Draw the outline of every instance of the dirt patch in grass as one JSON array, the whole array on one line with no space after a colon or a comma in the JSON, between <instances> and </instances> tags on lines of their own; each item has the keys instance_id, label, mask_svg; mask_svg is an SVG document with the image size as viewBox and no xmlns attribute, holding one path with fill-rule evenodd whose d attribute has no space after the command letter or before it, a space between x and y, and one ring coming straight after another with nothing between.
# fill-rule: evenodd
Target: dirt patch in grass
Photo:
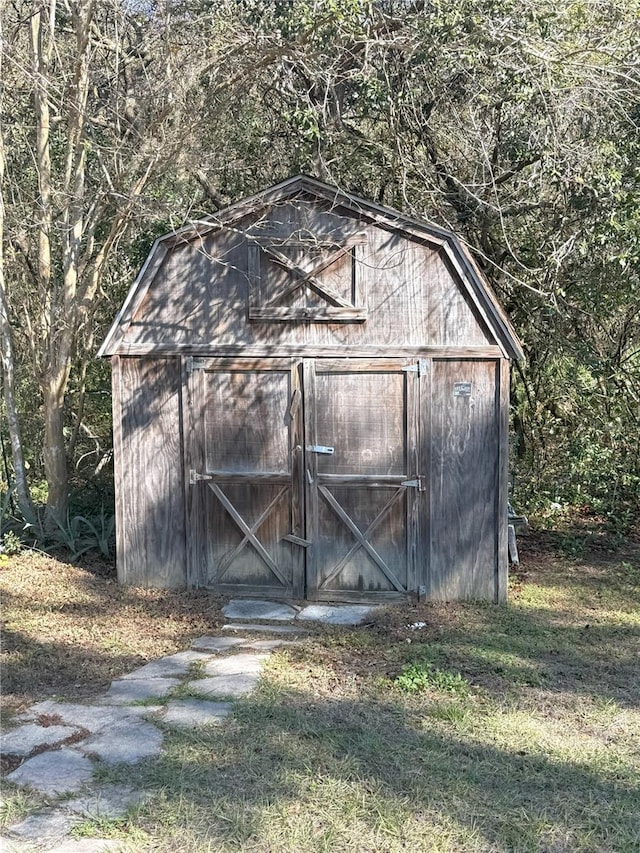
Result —
<instances>
[{"instance_id":1,"label":"dirt patch in grass","mask_svg":"<svg viewBox=\"0 0 640 853\"><path fill-rule=\"evenodd\" d=\"M3 613L2 668L2 688L4 712L18 711L34 701L53 696L76 699L95 695L106 688L111 680L154 658L188 647L191 638L215 631L222 623L219 599L206 593L128 588L117 585L112 566L90 557L85 563L71 564L38 553L28 552L12 558L0 567L0 591Z\"/></svg>"}]
</instances>

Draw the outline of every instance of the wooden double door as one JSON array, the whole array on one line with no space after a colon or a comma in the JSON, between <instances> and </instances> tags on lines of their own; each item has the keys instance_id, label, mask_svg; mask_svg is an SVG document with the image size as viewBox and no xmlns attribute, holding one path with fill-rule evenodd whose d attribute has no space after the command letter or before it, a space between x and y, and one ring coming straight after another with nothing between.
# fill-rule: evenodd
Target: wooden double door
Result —
<instances>
[{"instance_id":1,"label":"wooden double door","mask_svg":"<svg viewBox=\"0 0 640 853\"><path fill-rule=\"evenodd\" d=\"M187 502L189 583L227 593L318 600L395 599L417 589L424 479L420 449L420 371L417 363L404 360L246 359L188 359L184 423L188 483Z\"/></svg>"}]
</instances>

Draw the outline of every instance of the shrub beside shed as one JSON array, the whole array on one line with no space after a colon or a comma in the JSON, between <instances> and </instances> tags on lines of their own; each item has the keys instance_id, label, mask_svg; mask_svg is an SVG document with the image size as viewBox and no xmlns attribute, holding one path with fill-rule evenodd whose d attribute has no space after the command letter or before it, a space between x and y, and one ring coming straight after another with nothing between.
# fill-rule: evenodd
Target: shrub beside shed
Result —
<instances>
[{"instance_id":1,"label":"shrub beside shed","mask_svg":"<svg viewBox=\"0 0 640 853\"><path fill-rule=\"evenodd\" d=\"M112 361L118 576L122 583L145 586L210 588L222 593L332 601L389 601L413 594L428 598L505 600L507 579L507 492L509 364L523 355L517 337L473 261L453 234L306 177L296 177L156 241L99 353Z\"/></svg>"}]
</instances>

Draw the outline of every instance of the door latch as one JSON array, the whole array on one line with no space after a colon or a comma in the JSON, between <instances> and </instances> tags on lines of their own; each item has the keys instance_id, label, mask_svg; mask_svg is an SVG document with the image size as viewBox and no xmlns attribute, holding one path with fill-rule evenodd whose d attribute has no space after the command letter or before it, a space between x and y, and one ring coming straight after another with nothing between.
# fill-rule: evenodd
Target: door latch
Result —
<instances>
[{"instance_id":1,"label":"door latch","mask_svg":"<svg viewBox=\"0 0 640 853\"><path fill-rule=\"evenodd\" d=\"M305 548L312 546L312 542L304 538L297 536L293 534L287 534L282 538L287 541Z\"/></svg>"},{"instance_id":2,"label":"door latch","mask_svg":"<svg viewBox=\"0 0 640 853\"><path fill-rule=\"evenodd\" d=\"M194 485L200 481L208 481L213 479L212 475L201 474L192 469L190 470L189 481L190 485Z\"/></svg>"},{"instance_id":3,"label":"door latch","mask_svg":"<svg viewBox=\"0 0 640 853\"><path fill-rule=\"evenodd\" d=\"M335 448L331 446L313 445L306 445L306 451L311 452L318 454L333 455Z\"/></svg>"}]
</instances>

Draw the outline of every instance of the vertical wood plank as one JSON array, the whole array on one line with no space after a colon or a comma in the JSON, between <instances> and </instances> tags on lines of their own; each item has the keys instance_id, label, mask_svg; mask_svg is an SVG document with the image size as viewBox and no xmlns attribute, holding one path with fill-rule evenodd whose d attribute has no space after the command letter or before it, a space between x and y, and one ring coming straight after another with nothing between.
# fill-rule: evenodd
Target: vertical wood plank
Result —
<instances>
[{"instance_id":1,"label":"vertical wood plank","mask_svg":"<svg viewBox=\"0 0 640 853\"><path fill-rule=\"evenodd\" d=\"M405 383L407 448L406 473L408 480L423 476L426 472L422 469L420 427L421 414L420 407L420 377L418 372L405 372ZM410 591L416 590L421 583L423 553L422 544L422 533L420 521L423 511L424 493L415 488L406 488L407 557L407 571L406 588Z\"/></svg>"},{"instance_id":2,"label":"vertical wood plank","mask_svg":"<svg viewBox=\"0 0 640 853\"><path fill-rule=\"evenodd\" d=\"M496 601L500 603L506 602L508 585L508 486L509 440L509 428L510 362L506 359L500 359L497 408L499 413L499 463L497 501L496 511L498 528L497 533L498 542L497 547Z\"/></svg>"},{"instance_id":3,"label":"vertical wood plank","mask_svg":"<svg viewBox=\"0 0 640 853\"><path fill-rule=\"evenodd\" d=\"M319 530L318 507L318 492L317 483L318 471L317 456L313 453L304 453L305 462L304 469L306 520L305 538L312 543L306 550L306 594L307 598L313 598L318 589L319 582L318 573L318 546ZM313 444L317 443L315 364L315 360L307 359L303 362L304 413L305 429L305 444Z\"/></svg>"},{"instance_id":4,"label":"vertical wood plank","mask_svg":"<svg viewBox=\"0 0 640 853\"><path fill-rule=\"evenodd\" d=\"M185 500L186 558L186 570L187 586L194 588L199 587L201 582L200 562L198 557L200 540L202 535L200 518L202 514L200 495L200 490L189 483L190 470L202 471L203 459L202 444L198 437L198 422L201 422L201 413L196 410L197 393L194 384L197 380L187 367L189 361L188 357L181 357L182 401L184 490Z\"/></svg>"},{"instance_id":5,"label":"vertical wood plank","mask_svg":"<svg viewBox=\"0 0 640 853\"><path fill-rule=\"evenodd\" d=\"M424 359L425 371L420 380L420 446L419 444L421 471L425 478L425 490L422 495L419 530L419 534L421 541L421 556L422 560L417 580L417 586L425 586L425 596L430 599L432 594L431 583L431 522L432 500L431 476L432 456L432 389L433 359Z\"/></svg>"},{"instance_id":6,"label":"vertical wood plank","mask_svg":"<svg viewBox=\"0 0 640 853\"><path fill-rule=\"evenodd\" d=\"M125 513L124 508L123 469L124 457L122 439L122 402L120 357L116 355L111 358L112 378L113 435L114 459L115 508L116 518L116 564L118 581L122 584L127 584L127 550L125 546Z\"/></svg>"},{"instance_id":7,"label":"vertical wood plank","mask_svg":"<svg viewBox=\"0 0 640 853\"><path fill-rule=\"evenodd\" d=\"M254 242L248 242L247 249L248 254L247 263L248 287L248 299L250 308L255 308L260 307L262 295L260 268L260 246Z\"/></svg>"},{"instance_id":8,"label":"vertical wood plank","mask_svg":"<svg viewBox=\"0 0 640 853\"><path fill-rule=\"evenodd\" d=\"M180 429L180 367L178 358L121 358L119 363L120 449L116 487L120 490L122 499L120 551L124 561L124 582L135 585L173 588L185 585L185 522Z\"/></svg>"},{"instance_id":9,"label":"vertical wood plank","mask_svg":"<svg viewBox=\"0 0 640 853\"><path fill-rule=\"evenodd\" d=\"M431 517L431 581L432 597L445 600L464 599L496 600L497 525L496 517L499 462L498 414L496 404L499 370L497 361L434 361L431 484L432 494ZM461 384L469 392L457 393L456 384Z\"/></svg>"},{"instance_id":10,"label":"vertical wood plank","mask_svg":"<svg viewBox=\"0 0 640 853\"><path fill-rule=\"evenodd\" d=\"M291 505L291 533L295 536L305 538L304 516L305 512L304 463L304 439L302 379L303 364L301 359L293 358L291 362L291 385L293 409L291 413L290 435L290 446L292 470L291 486L292 490ZM293 578L293 598L300 598L304 597L305 569L304 565L306 548L302 550L300 557L299 571L294 571Z\"/></svg>"},{"instance_id":11,"label":"vertical wood plank","mask_svg":"<svg viewBox=\"0 0 640 853\"><path fill-rule=\"evenodd\" d=\"M363 263L363 250L366 244L357 244L352 247L351 252L352 262L351 266L352 272L352 300L354 305L359 307L366 308L365 294L365 289L363 285L363 277L362 273Z\"/></svg>"}]
</instances>

